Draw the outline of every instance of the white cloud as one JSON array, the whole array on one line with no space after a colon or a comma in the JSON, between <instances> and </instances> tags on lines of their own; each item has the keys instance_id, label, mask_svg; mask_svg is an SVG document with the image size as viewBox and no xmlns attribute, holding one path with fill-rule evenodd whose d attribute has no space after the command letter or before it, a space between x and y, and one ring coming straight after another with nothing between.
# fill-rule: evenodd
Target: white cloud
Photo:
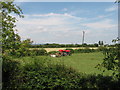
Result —
<instances>
[{"instance_id":1,"label":"white cloud","mask_svg":"<svg viewBox=\"0 0 120 90\"><path fill-rule=\"evenodd\" d=\"M99 29L104 30L108 29L109 31L110 28L114 28L118 26L116 24L112 24L112 20L110 19L104 19L104 20L90 23L84 24L83 25L89 28L96 29L97 30L101 30Z\"/></svg>"},{"instance_id":2,"label":"white cloud","mask_svg":"<svg viewBox=\"0 0 120 90\"><path fill-rule=\"evenodd\" d=\"M67 13L62 14L56 13L50 13L46 14L37 14L27 15L24 16L28 17L55 17L68 18L78 19L82 19L84 18L80 18Z\"/></svg>"},{"instance_id":3,"label":"white cloud","mask_svg":"<svg viewBox=\"0 0 120 90\"><path fill-rule=\"evenodd\" d=\"M49 13L47 14L40 14L28 15L24 15L27 17L23 19L19 19L19 21L17 23L17 28L19 29L19 33L21 34L30 32L28 33L37 33L44 32L59 31L66 31L70 29L67 27L67 26L74 23L75 22L70 22L69 19L70 21L72 17L73 21L77 20L75 19L77 18L66 13L64 14ZM35 17L37 18L32 18Z\"/></svg>"},{"instance_id":4,"label":"white cloud","mask_svg":"<svg viewBox=\"0 0 120 90\"><path fill-rule=\"evenodd\" d=\"M96 20L97 19L100 19L105 18L111 15L111 14L107 15L101 15L97 16Z\"/></svg>"},{"instance_id":5,"label":"white cloud","mask_svg":"<svg viewBox=\"0 0 120 90\"><path fill-rule=\"evenodd\" d=\"M76 17L67 13L62 14L54 13L50 13L46 14L40 14L28 15L24 15L27 16L23 19L19 19L19 22L18 20L17 25L18 31L22 38L30 38L34 41L38 43L52 42L65 43L65 42L70 43L77 43L81 41L82 37L82 31L85 30L86 32L87 38L86 36L86 41L93 42L94 44L94 41L99 40L97 39L101 37L97 37L97 35L100 36L104 35L104 30L110 32L107 30L115 30L116 26L111 19L103 19L100 21L96 21L92 20L94 18L83 19L85 18ZM100 16L100 18L103 18L105 16ZM87 20L90 21L92 22L88 23ZM94 40L94 35L97 38L95 39ZM88 38L93 38L93 40L91 39ZM96 32L97 34L93 33ZM85 27L87 28L84 28Z\"/></svg>"},{"instance_id":6,"label":"white cloud","mask_svg":"<svg viewBox=\"0 0 120 90\"><path fill-rule=\"evenodd\" d=\"M32 29L31 28L39 29L38 33L39 32L44 31L46 30L42 28L44 27L47 28L47 27L51 28L54 27L58 27L56 28L66 26L70 25L68 26L73 25L76 21L80 21L85 19L83 18L76 17L66 13L62 14L53 13L49 13L47 14L39 14L29 15L25 15L26 18L22 19L19 19L18 23L17 24L18 27L26 26L24 27ZM59 30L58 28L57 30Z\"/></svg>"},{"instance_id":7,"label":"white cloud","mask_svg":"<svg viewBox=\"0 0 120 90\"><path fill-rule=\"evenodd\" d=\"M106 8L105 11L108 12L112 12L117 10L119 8L116 6L111 6L113 7Z\"/></svg>"}]
</instances>

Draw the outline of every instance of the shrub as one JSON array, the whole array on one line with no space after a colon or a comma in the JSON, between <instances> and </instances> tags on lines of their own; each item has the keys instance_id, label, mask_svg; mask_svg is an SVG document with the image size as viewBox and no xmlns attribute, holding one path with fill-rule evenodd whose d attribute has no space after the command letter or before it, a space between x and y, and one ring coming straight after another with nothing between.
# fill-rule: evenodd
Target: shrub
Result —
<instances>
[{"instance_id":1,"label":"shrub","mask_svg":"<svg viewBox=\"0 0 120 90\"><path fill-rule=\"evenodd\" d=\"M60 52L58 51L52 51L48 52L48 54L54 54Z\"/></svg>"},{"instance_id":2,"label":"shrub","mask_svg":"<svg viewBox=\"0 0 120 90\"><path fill-rule=\"evenodd\" d=\"M74 50L72 49L67 48L66 50L70 50L71 53L74 53Z\"/></svg>"},{"instance_id":3,"label":"shrub","mask_svg":"<svg viewBox=\"0 0 120 90\"><path fill-rule=\"evenodd\" d=\"M6 68L6 71L4 70L4 78L8 75L9 79L8 77L7 80L3 80L3 89L7 90L12 89L28 89L32 90L41 89L49 89L54 90L52 89L59 90L63 89L68 90L75 89L79 89L84 88L82 89L89 88L97 88L95 89L106 88L111 89L115 87L118 88L120 88L119 83L120 85L120 81L117 81L113 79L113 78L109 76L98 75L92 74L94 75L88 75L81 73L76 72L75 70L62 64L50 64L51 59L50 61L48 58L41 58L37 57L33 56L35 57L31 57L31 62L29 59L28 61L24 60L21 61L21 64L15 63L17 62L19 62L15 60L11 62L15 62L13 63L7 61L7 62L5 61L4 65L4 69ZM7 67L10 65L10 68Z\"/></svg>"},{"instance_id":4,"label":"shrub","mask_svg":"<svg viewBox=\"0 0 120 90\"><path fill-rule=\"evenodd\" d=\"M46 62L50 62L46 60L42 60L42 57L40 61L37 60L38 58L33 57L33 63L28 63L22 66L21 68L19 67L20 70L17 71L16 74L13 75L14 79L13 77L10 81L11 81L11 87L9 88L16 89L14 88L21 89L19 88L34 89L65 89L74 88L76 82L72 80L77 79L81 76L77 75L77 74L72 68L68 68L61 64L55 64L57 65L50 64L46 66Z\"/></svg>"},{"instance_id":5,"label":"shrub","mask_svg":"<svg viewBox=\"0 0 120 90\"><path fill-rule=\"evenodd\" d=\"M34 50L30 50L30 56L34 55L35 56L43 55L47 55L47 51L44 49L32 49Z\"/></svg>"},{"instance_id":6,"label":"shrub","mask_svg":"<svg viewBox=\"0 0 120 90\"><path fill-rule=\"evenodd\" d=\"M13 59L7 56L3 56L2 69L2 85L3 89L6 88L6 90L7 90L8 87L9 89L13 87L14 83L13 85L13 80L15 76L15 72L16 73L20 70L18 69L19 63L18 62L11 60Z\"/></svg>"},{"instance_id":7,"label":"shrub","mask_svg":"<svg viewBox=\"0 0 120 90\"><path fill-rule=\"evenodd\" d=\"M118 77L116 78L120 79L120 70L119 72L120 68L120 63L119 59L120 53L120 47L118 46L115 47L117 48L107 48L103 50L103 53L104 57L103 62L97 65L97 67L98 69L103 68L107 69L108 70L112 70L113 72L113 76Z\"/></svg>"},{"instance_id":8,"label":"shrub","mask_svg":"<svg viewBox=\"0 0 120 90\"><path fill-rule=\"evenodd\" d=\"M101 46L99 46L98 49L100 51L104 51L108 48Z\"/></svg>"},{"instance_id":9,"label":"shrub","mask_svg":"<svg viewBox=\"0 0 120 90\"><path fill-rule=\"evenodd\" d=\"M75 49L74 52L77 53L87 53L96 52L98 50L91 49L85 48L87 49Z\"/></svg>"}]
</instances>

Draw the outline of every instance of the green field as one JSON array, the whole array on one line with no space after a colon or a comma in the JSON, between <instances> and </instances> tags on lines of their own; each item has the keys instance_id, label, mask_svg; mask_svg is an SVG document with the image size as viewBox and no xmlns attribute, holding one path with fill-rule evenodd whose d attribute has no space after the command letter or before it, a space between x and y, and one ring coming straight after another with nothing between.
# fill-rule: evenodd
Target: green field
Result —
<instances>
[{"instance_id":1,"label":"green field","mask_svg":"<svg viewBox=\"0 0 120 90\"><path fill-rule=\"evenodd\" d=\"M96 74L94 73L99 74L100 74L103 72L101 71L96 68L95 67L95 66L103 61L103 57L104 57L102 53L98 52L94 52L96 53L82 53L74 54L70 56L58 57L42 56L36 56L38 62L42 60L44 60L48 59L49 63L48 61L47 63L57 64L55 63L59 64L63 64L68 67L70 67L77 71L78 72L80 72L88 74ZM32 63L33 59L32 61L33 58L29 57L23 57L25 58L20 58L17 60L21 61L21 64ZM103 75L111 75L111 71L107 71L103 73L105 74ZM23 60L18 60L21 59Z\"/></svg>"}]
</instances>

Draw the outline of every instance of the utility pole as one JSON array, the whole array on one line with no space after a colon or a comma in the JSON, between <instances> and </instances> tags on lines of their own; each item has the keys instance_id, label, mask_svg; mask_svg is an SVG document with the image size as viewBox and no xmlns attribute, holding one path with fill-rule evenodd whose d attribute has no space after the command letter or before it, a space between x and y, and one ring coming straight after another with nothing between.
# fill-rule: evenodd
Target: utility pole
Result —
<instances>
[{"instance_id":1,"label":"utility pole","mask_svg":"<svg viewBox=\"0 0 120 90\"><path fill-rule=\"evenodd\" d=\"M82 44L84 44L84 40L85 32L84 30L83 33Z\"/></svg>"}]
</instances>

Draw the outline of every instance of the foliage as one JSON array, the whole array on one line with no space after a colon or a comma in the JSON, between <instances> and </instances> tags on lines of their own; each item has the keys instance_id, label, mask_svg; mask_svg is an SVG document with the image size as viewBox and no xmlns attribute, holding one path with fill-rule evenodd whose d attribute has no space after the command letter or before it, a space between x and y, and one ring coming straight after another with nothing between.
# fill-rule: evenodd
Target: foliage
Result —
<instances>
[{"instance_id":1,"label":"foliage","mask_svg":"<svg viewBox=\"0 0 120 90\"><path fill-rule=\"evenodd\" d=\"M32 42L30 39L28 39L21 41L21 39L17 32L16 28L15 30L16 25L15 24L17 21L16 17L15 17L12 15L10 14L15 14L22 18L23 18L23 14L22 16L23 13L19 6L17 6L17 5L12 2L14 1L8 1L2 2L2 1L0 2L2 6L1 14L2 12L2 33L1 31L2 36L1 40L2 44L2 50L3 56L5 56L10 55L19 57L24 56L28 56L29 54L28 50L30 49L28 47L32 44L33 40Z\"/></svg>"},{"instance_id":2,"label":"foliage","mask_svg":"<svg viewBox=\"0 0 120 90\"><path fill-rule=\"evenodd\" d=\"M75 50L67 48L66 50L70 50L70 52L71 54L75 52L73 51Z\"/></svg>"},{"instance_id":3,"label":"foliage","mask_svg":"<svg viewBox=\"0 0 120 90\"><path fill-rule=\"evenodd\" d=\"M32 39L27 39L22 41L22 46L24 47L28 47L29 49L30 45L34 42L30 40Z\"/></svg>"},{"instance_id":4,"label":"foliage","mask_svg":"<svg viewBox=\"0 0 120 90\"><path fill-rule=\"evenodd\" d=\"M15 24L17 20L16 19L16 18L11 15L10 14L10 13L14 13L20 16L20 17L24 17L20 14L22 14L22 10L17 6L12 2L14 1L8 2L10 1L6 2L8 1L4 2L0 2L2 6L2 11L1 9L2 17L2 41L1 39L2 43L2 50L4 54L5 50L11 50L13 53L17 48L18 50L18 47L20 43L20 36L16 33L14 32L17 30L14 29L16 25Z\"/></svg>"},{"instance_id":5,"label":"foliage","mask_svg":"<svg viewBox=\"0 0 120 90\"><path fill-rule=\"evenodd\" d=\"M47 55L47 51L44 49L32 49L34 50L29 50L30 54L30 56L34 55L34 56Z\"/></svg>"},{"instance_id":6,"label":"foliage","mask_svg":"<svg viewBox=\"0 0 120 90\"><path fill-rule=\"evenodd\" d=\"M2 69L2 83L3 81L2 85L3 89L5 86L7 90L7 87L11 87L11 83L13 82L13 78L16 72L18 72L19 69L18 68L19 63L15 61L11 60L13 59L7 56L5 56L4 58L3 56Z\"/></svg>"},{"instance_id":7,"label":"foliage","mask_svg":"<svg viewBox=\"0 0 120 90\"><path fill-rule=\"evenodd\" d=\"M120 77L120 56L119 58L120 54L120 45L118 44L116 44L116 47L112 48L107 48L103 50L104 57L104 61L100 64L97 65L98 68L102 67L100 68L104 67L108 70L112 70L113 71L113 75L117 76L118 80Z\"/></svg>"},{"instance_id":8,"label":"foliage","mask_svg":"<svg viewBox=\"0 0 120 90\"><path fill-rule=\"evenodd\" d=\"M58 53L60 51L51 51L47 53L49 54L47 55Z\"/></svg>"},{"instance_id":9,"label":"foliage","mask_svg":"<svg viewBox=\"0 0 120 90\"><path fill-rule=\"evenodd\" d=\"M54 44L50 44L46 43L48 44L33 44L29 47L32 48L59 48L66 47L64 48L75 47L98 47L98 44L97 43L93 44L82 44L84 45L78 44L56 44L52 43Z\"/></svg>"},{"instance_id":10,"label":"foliage","mask_svg":"<svg viewBox=\"0 0 120 90\"><path fill-rule=\"evenodd\" d=\"M6 70L8 71L4 73L4 75L8 74L9 71L12 76L13 77L8 79L8 83L4 82L5 83L3 89L24 89L22 88L31 90L36 89L53 89L57 90L66 89L68 90L73 89L77 89L94 88L98 89L102 88L106 88L111 89L115 87L118 88L120 88L119 84L120 82L115 80L111 77L110 76L96 75L88 75L76 72L75 70L69 67L67 67L63 64L53 64L49 63L51 62L48 58L42 59L44 58L39 59L39 57L32 57L32 60L22 60L21 62L16 60L12 61L13 63L13 65L11 65L16 67L16 70L15 69L11 70L13 69ZM19 62L17 66L16 66L16 62L13 62L15 61ZM8 65L9 63L10 62L5 62L8 63L3 65ZM9 84L7 85L5 87L5 84ZM11 73L14 72L16 73ZM31 62L28 62L29 61Z\"/></svg>"},{"instance_id":11,"label":"foliage","mask_svg":"<svg viewBox=\"0 0 120 90\"><path fill-rule=\"evenodd\" d=\"M74 53L86 53L97 52L98 50L86 48L84 49L76 49L75 48Z\"/></svg>"},{"instance_id":12,"label":"foliage","mask_svg":"<svg viewBox=\"0 0 120 90\"><path fill-rule=\"evenodd\" d=\"M99 51L105 51L107 48L108 47L100 46L98 48Z\"/></svg>"},{"instance_id":13,"label":"foliage","mask_svg":"<svg viewBox=\"0 0 120 90\"><path fill-rule=\"evenodd\" d=\"M99 41L98 44L100 45L104 45L103 41Z\"/></svg>"},{"instance_id":14,"label":"foliage","mask_svg":"<svg viewBox=\"0 0 120 90\"><path fill-rule=\"evenodd\" d=\"M27 39L22 41L21 42L18 47L18 48L14 50L14 53L13 50L9 50L7 51L7 55L13 56L16 57L29 56L32 54L29 52L29 47L33 41L29 40L31 39Z\"/></svg>"}]
</instances>

